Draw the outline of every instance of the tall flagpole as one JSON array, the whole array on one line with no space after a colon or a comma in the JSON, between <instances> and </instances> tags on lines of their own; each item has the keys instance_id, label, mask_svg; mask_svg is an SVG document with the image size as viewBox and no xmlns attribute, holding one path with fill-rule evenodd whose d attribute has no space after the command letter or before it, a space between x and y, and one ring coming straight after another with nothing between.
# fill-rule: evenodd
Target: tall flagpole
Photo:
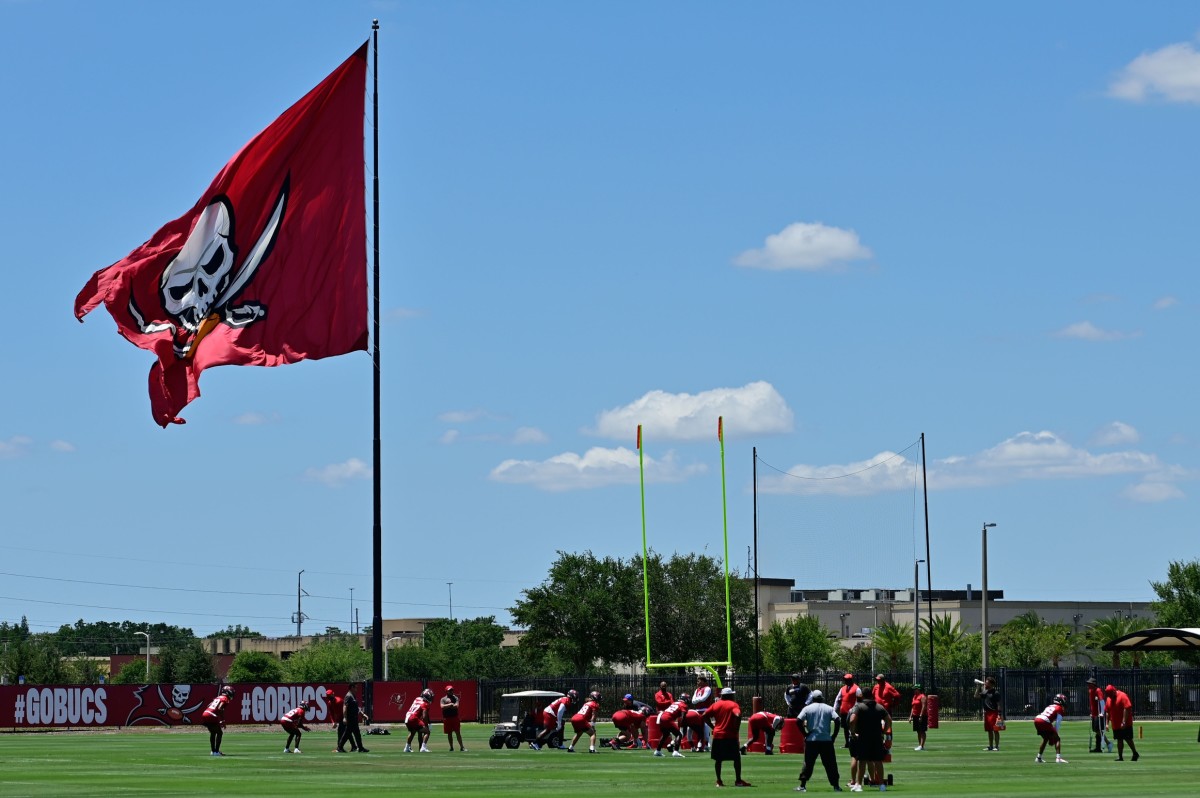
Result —
<instances>
[{"instance_id":1,"label":"tall flagpole","mask_svg":"<svg viewBox=\"0 0 1200 798\"><path fill-rule=\"evenodd\" d=\"M375 19L372 24L373 56L373 251L373 408L374 412L373 461L373 604L372 627L372 682L365 700L368 714L373 716L373 682L382 680L384 660L382 610L381 434L380 408L381 404L380 331L380 246L379 242L380 220L379 160L378 41L379 20Z\"/></svg>"}]
</instances>

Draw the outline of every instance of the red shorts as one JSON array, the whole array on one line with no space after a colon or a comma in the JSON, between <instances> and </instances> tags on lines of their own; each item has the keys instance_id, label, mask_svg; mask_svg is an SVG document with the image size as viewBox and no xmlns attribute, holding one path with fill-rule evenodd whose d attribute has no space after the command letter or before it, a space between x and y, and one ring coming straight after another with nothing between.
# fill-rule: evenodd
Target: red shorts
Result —
<instances>
[{"instance_id":1,"label":"red shorts","mask_svg":"<svg viewBox=\"0 0 1200 798\"><path fill-rule=\"evenodd\" d=\"M640 713L627 710L619 710L613 714L612 719L613 724L620 730L631 730L639 728L644 723L645 717Z\"/></svg>"},{"instance_id":2,"label":"red shorts","mask_svg":"<svg viewBox=\"0 0 1200 798\"><path fill-rule=\"evenodd\" d=\"M558 722L557 718L554 714L548 713L543 713L542 719L543 727L551 729L557 728Z\"/></svg>"},{"instance_id":3,"label":"red shorts","mask_svg":"<svg viewBox=\"0 0 1200 798\"><path fill-rule=\"evenodd\" d=\"M415 718L410 720L406 720L405 725L407 729L411 732L423 731L429 727L422 718Z\"/></svg>"},{"instance_id":4,"label":"red shorts","mask_svg":"<svg viewBox=\"0 0 1200 798\"><path fill-rule=\"evenodd\" d=\"M594 729L593 725L588 721L572 719L571 723L574 732L579 733L592 733Z\"/></svg>"},{"instance_id":5,"label":"red shorts","mask_svg":"<svg viewBox=\"0 0 1200 798\"><path fill-rule=\"evenodd\" d=\"M676 720L672 719L665 719L661 717L658 720L658 728L663 732L670 732L676 734L680 734L680 729Z\"/></svg>"},{"instance_id":6,"label":"red shorts","mask_svg":"<svg viewBox=\"0 0 1200 798\"><path fill-rule=\"evenodd\" d=\"M280 720L280 722L283 729L290 733L294 733L300 730L299 725L293 722Z\"/></svg>"},{"instance_id":7,"label":"red shorts","mask_svg":"<svg viewBox=\"0 0 1200 798\"><path fill-rule=\"evenodd\" d=\"M1053 724L1038 718L1034 722L1036 732L1050 744L1057 744L1061 740L1057 730Z\"/></svg>"},{"instance_id":8,"label":"red shorts","mask_svg":"<svg viewBox=\"0 0 1200 798\"><path fill-rule=\"evenodd\" d=\"M996 731L996 723L999 719L999 711L991 712L985 711L984 716L984 723L985 731L990 731L988 732Z\"/></svg>"},{"instance_id":9,"label":"red shorts","mask_svg":"<svg viewBox=\"0 0 1200 798\"><path fill-rule=\"evenodd\" d=\"M460 719L457 715L452 717L445 717L443 720L443 732L447 734L458 732L460 731L461 725Z\"/></svg>"}]
</instances>

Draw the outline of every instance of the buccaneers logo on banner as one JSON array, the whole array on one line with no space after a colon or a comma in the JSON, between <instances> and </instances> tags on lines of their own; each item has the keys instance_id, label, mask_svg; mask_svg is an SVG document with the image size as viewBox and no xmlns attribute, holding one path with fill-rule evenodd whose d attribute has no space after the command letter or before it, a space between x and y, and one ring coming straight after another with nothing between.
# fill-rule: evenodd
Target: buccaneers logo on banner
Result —
<instances>
[{"instance_id":1,"label":"buccaneers logo on banner","mask_svg":"<svg viewBox=\"0 0 1200 798\"><path fill-rule=\"evenodd\" d=\"M151 724L166 725L191 724L197 722L204 706L214 692L213 685L204 685L194 690L192 685L184 684L166 685L142 685L134 691L135 704L128 715L124 725L129 726Z\"/></svg>"},{"instance_id":2,"label":"buccaneers logo on banner","mask_svg":"<svg viewBox=\"0 0 1200 798\"><path fill-rule=\"evenodd\" d=\"M197 381L204 368L225 364L272 366L366 349L367 341L366 229L363 131L367 44L245 146L224 167L190 212L167 224L122 260L94 274L75 300L75 314L79 319L103 302L125 339L156 354L149 381L152 414L158 424L183 423L176 415L200 394Z\"/></svg>"}]
</instances>

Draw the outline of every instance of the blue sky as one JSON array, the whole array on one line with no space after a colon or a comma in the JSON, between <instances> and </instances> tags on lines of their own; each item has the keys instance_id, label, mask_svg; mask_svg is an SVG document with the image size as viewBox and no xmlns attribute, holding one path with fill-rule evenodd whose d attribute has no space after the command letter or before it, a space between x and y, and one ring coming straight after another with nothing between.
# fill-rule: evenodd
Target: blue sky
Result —
<instances>
[{"instance_id":1,"label":"blue sky","mask_svg":"<svg viewBox=\"0 0 1200 798\"><path fill-rule=\"evenodd\" d=\"M1015 599L1148 601L1169 560L1195 558L1198 452L1196 338L1200 108L1200 10L1192 3L796 3L318 2L100 3L0 0L4 178L0 207L6 251L0 416L0 618L44 630L82 619L166 621L207 633L233 623L286 635L302 568L308 631L350 624L351 587L362 625L371 619L371 361L366 353L272 369L209 369L183 426L160 430L151 420L145 382L152 356L120 339L102 310L78 325L71 304L85 281L190 207L231 154L345 59L381 20L384 616L440 616L506 615L520 589L540 583L558 549L628 557L642 546L635 426L645 425L648 535L659 552L722 551L721 465L715 418L724 415L730 563L744 570L753 530L753 448L759 453L759 570L809 587L906 586L924 549L924 522L912 490L920 433L926 434L934 587L979 585L981 523L990 521L989 583Z\"/></svg>"}]
</instances>

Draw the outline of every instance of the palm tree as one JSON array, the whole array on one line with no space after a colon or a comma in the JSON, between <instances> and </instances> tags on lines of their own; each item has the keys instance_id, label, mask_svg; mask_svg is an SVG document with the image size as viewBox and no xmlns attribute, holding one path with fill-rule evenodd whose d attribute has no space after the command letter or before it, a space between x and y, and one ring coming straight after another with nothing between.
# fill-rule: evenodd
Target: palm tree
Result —
<instances>
[{"instance_id":1,"label":"palm tree","mask_svg":"<svg viewBox=\"0 0 1200 798\"><path fill-rule=\"evenodd\" d=\"M1132 632L1151 627L1152 623L1149 619L1139 618L1126 618L1119 615L1100 619L1088 626L1084 634L1088 648L1097 653L1103 650L1104 646ZM1119 668L1121 652L1112 651L1112 668ZM1134 652L1133 659L1135 666L1140 664L1140 652Z\"/></svg>"},{"instance_id":2,"label":"palm tree","mask_svg":"<svg viewBox=\"0 0 1200 798\"><path fill-rule=\"evenodd\" d=\"M904 669L908 663L908 657L913 647L913 627L909 622L901 625L893 623L887 623L876 628L872 636L872 644L877 652L877 656L881 656L886 664L887 669L892 672L898 672Z\"/></svg>"}]
</instances>

